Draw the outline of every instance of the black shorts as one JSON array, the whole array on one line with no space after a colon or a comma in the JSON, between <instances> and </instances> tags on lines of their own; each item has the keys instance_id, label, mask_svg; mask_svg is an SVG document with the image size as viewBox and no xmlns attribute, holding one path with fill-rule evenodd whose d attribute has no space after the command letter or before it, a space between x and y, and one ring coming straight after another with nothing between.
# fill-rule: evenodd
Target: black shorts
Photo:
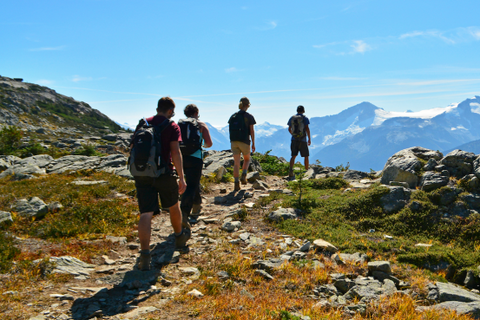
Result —
<instances>
[{"instance_id":1,"label":"black shorts","mask_svg":"<svg viewBox=\"0 0 480 320\"><path fill-rule=\"evenodd\" d=\"M307 157L309 156L309 152L308 145L306 141L292 140L291 143L291 156L297 156L300 151L301 158L302 157Z\"/></svg>"},{"instance_id":2,"label":"black shorts","mask_svg":"<svg viewBox=\"0 0 480 320\"><path fill-rule=\"evenodd\" d=\"M153 212L156 214L160 213L159 195L162 208L169 208L176 204L179 200L177 177L174 175L168 175L166 174L154 179L149 177L135 177L135 184L137 192L137 196L140 213Z\"/></svg>"}]
</instances>

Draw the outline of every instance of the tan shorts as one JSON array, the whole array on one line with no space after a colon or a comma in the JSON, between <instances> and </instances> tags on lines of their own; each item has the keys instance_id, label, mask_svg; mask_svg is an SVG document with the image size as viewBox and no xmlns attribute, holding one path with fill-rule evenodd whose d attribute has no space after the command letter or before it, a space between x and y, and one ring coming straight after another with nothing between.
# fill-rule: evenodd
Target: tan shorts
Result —
<instances>
[{"instance_id":1,"label":"tan shorts","mask_svg":"<svg viewBox=\"0 0 480 320\"><path fill-rule=\"evenodd\" d=\"M237 155L241 153L244 155L248 154L249 156L250 152L250 145L243 142L237 141L231 141L231 150L234 155Z\"/></svg>"}]
</instances>

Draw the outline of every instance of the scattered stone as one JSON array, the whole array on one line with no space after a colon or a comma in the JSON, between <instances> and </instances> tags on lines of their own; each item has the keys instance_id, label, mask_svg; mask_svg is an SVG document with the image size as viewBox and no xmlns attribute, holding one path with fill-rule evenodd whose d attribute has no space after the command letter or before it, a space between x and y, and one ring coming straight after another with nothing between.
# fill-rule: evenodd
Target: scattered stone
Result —
<instances>
[{"instance_id":1,"label":"scattered stone","mask_svg":"<svg viewBox=\"0 0 480 320\"><path fill-rule=\"evenodd\" d=\"M290 219L296 219L298 214L299 212L300 214L300 210L292 208L281 208L271 213L270 213L268 217L271 220L276 221L280 221Z\"/></svg>"},{"instance_id":2,"label":"scattered stone","mask_svg":"<svg viewBox=\"0 0 480 320\"><path fill-rule=\"evenodd\" d=\"M0 225L5 224L3 223L8 223L13 222L13 220L12 216L10 212L0 211Z\"/></svg>"},{"instance_id":3,"label":"scattered stone","mask_svg":"<svg viewBox=\"0 0 480 320\"><path fill-rule=\"evenodd\" d=\"M193 289L193 290L187 293L187 295L192 296L196 298L200 298L204 296L201 292L195 289Z\"/></svg>"},{"instance_id":4,"label":"scattered stone","mask_svg":"<svg viewBox=\"0 0 480 320\"><path fill-rule=\"evenodd\" d=\"M41 218L45 216L48 212L48 207L40 198L36 197L32 197L29 199L21 199L16 201L14 205L15 211L17 211L21 216L26 217L30 217Z\"/></svg>"},{"instance_id":5,"label":"scattered stone","mask_svg":"<svg viewBox=\"0 0 480 320\"><path fill-rule=\"evenodd\" d=\"M263 270L258 269L254 271L256 272L255 273L263 277L264 279L268 280L272 280L274 279L270 274Z\"/></svg>"},{"instance_id":6,"label":"scattered stone","mask_svg":"<svg viewBox=\"0 0 480 320\"><path fill-rule=\"evenodd\" d=\"M322 239L316 239L318 240L314 240L313 244L316 249L320 249L320 250L329 252L334 253L338 251L338 248L326 241Z\"/></svg>"}]
</instances>

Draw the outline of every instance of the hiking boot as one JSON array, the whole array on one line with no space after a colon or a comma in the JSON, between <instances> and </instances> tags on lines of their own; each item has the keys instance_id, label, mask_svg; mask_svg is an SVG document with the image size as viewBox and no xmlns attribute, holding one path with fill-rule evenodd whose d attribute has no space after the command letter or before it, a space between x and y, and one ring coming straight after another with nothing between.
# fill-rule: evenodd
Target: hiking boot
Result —
<instances>
[{"instance_id":1,"label":"hiking boot","mask_svg":"<svg viewBox=\"0 0 480 320\"><path fill-rule=\"evenodd\" d=\"M194 204L192 208L192 212L191 215L196 215L196 216L200 215L201 207L202 209L201 204Z\"/></svg>"},{"instance_id":2,"label":"hiking boot","mask_svg":"<svg viewBox=\"0 0 480 320\"><path fill-rule=\"evenodd\" d=\"M185 229L191 229L191 226L189 222L189 218L187 213L186 212L182 212L182 228Z\"/></svg>"},{"instance_id":3,"label":"hiking boot","mask_svg":"<svg viewBox=\"0 0 480 320\"><path fill-rule=\"evenodd\" d=\"M151 254L149 253L141 253L139 258L138 259L137 266L138 270L145 271L146 271L150 270Z\"/></svg>"},{"instance_id":4,"label":"hiking boot","mask_svg":"<svg viewBox=\"0 0 480 320\"><path fill-rule=\"evenodd\" d=\"M234 191L238 191L241 190L240 183L240 181L235 181L234 184Z\"/></svg>"},{"instance_id":5,"label":"hiking boot","mask_svg":"<svg viewBox=\"0 0 480 320\"><path fill-rule=\"evenodd\" d=\"M246 185L247 183L246 177L246 173L242 173L240 180L243 185Z\"/></svg>"},{"instance_id":6,"label":"hiking boot","mask_svg":"<svg viewBox=\"0 0 480 320\"><path fill-rule=\"evenodd\" d=\"M188 229L183 229L181 234L179 236L175 236L175 248L178 249L182 249L186 247L186 242L190 239L191 235L190 230Z\"/></svg>"}]
</instances>

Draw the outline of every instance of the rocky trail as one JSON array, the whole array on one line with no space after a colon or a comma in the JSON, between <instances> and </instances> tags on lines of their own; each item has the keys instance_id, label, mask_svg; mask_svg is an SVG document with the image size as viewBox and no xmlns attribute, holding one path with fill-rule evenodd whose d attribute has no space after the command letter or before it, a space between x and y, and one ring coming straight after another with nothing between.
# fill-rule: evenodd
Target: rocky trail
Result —
<instances>
[{"instance_id":1,"label":"rocky trail","mask_svg":"<svg viewBox=\"0 0 480 320\"><path fill-rule=\"evenodd\" d=\"M233 221L231 217L243 207L251 210L258 198L268 196L269 192L284 192L285 180L278 177L267 177L270 189L263 191L255 190L250 183L238 192L233 192L233 183L220 183L213 186L209 193L203 194L201 216L193 216L192 237L188 242L189 250L186 254L174 250L174 239L168 213L163 211L153 219L151 244L152 256L152 270L143 272L135 269L139 248L138 240L127 243L125 238L106 237L116 244L109 254L97 258L91 265L71 257L51 258L57 263L54 272L68 273L76 276L73 280L59 284L50 283L43 284L39 294L32 295L32 301L25 301L26 305L39 314L29 319L140 319L144 316L155 311L155 319L186 319L186 309L163 307L201 274L196 263L200 256L216 251L220 241L228 241L250 252L258 251L259 258L266 242L272 239L285 239L285 247L290 246L298 247L300 241L282 235L266 224L263 215L258 212L266 212L268 208L257 210L257 214L243 222ZM44 241L28 239L21 241L21 247L25 250L33 251L49 245ZM202 293L191 292L198 295Z\"/></svg>"}]
</instances>

